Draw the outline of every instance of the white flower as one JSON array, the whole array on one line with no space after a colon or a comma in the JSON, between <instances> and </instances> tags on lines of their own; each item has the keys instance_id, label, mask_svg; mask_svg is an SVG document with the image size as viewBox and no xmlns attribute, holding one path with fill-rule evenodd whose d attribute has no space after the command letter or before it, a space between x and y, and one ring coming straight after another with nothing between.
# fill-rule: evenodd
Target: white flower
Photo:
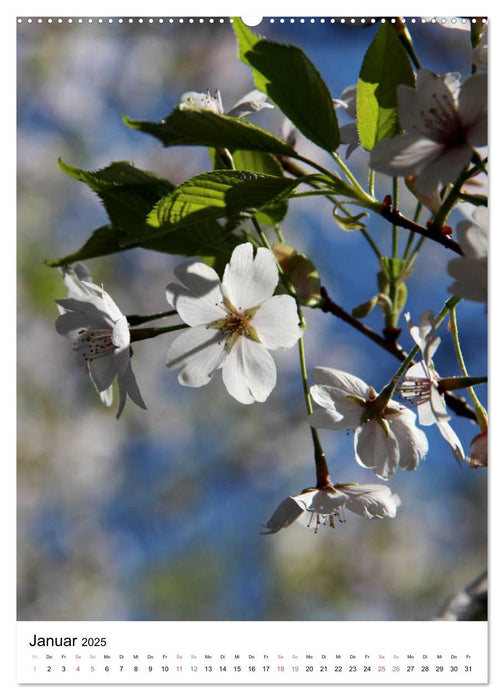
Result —
<instances>
[{"instance_id":1,"label":"white flower","mask_svg":"<svg viewBox=\"0 0 504 700\"><path fill-rule=\"evenodd\" d=\"M199 387L207 384L216 370L221 369L224 383L228 392L238 401L245 404L265 401L276 384L276 366L268 350L292 347L301 335L295 299L287 295L273 296L278 280L278 272L273 254L265 248L259 248L254 259L252 244L246 242L236 247L223 275L222 284L215 270L200 262L182 264L176 270L176 275L185 286L169 284L166 291L168 302L175 307L182 320L191 327L175 339L168 351L167 366L171 369L183 368L178 377L181 385Z\"/></svg>"},{"instance_id":2,"label":"white flower","mask_svg":"<svg viewBox=\"0 0 504 700\"><path fill-rule=\"evenodd\" d=\"M86 362L93 384L104 402L109 406L112 398L109 390L116 375L118 379L120 401L117 415L118 419L123 411L127 395L140 407L146 408L142 398L131 366L130 355L130 334L127 320L109 295L100 287L79 277L82 269L66 272L70 275L69 290L74 296L55 302L66 311L60 315L56 322L56 331L72 340L79 358Z\"/></svg>"},{"instance_id":3,"label":"white flower","mask_svg":"<svg viewBox=\"0 0 504 700\"><path fill-rule=\"evenodd\" d=\"M319 489L315 488L306 489L298 495L287 498L280 504L264 527L268 530L262 534L273 534L288 526L300 518L303 513L309 514L308 527L313 526L316 533L320 525L329 525L335 528L335 518L344 523L344 509L346 508L368 519L389 517L394 518L401 502L398 494L393 494L387 486L379 484L337 484Z\"/></svg>"},{"instance_id":4,"label":"white flower","mask_svg":"<svg viewBox=\"0 0 504 700\"><path fill-rule=\"evenodd\" d=\"M444 398L438 390L438 381L440 377L434 368L433 357L441 341L433 334L438 330L432 310L421 313L418 327L413 324L409 313L405 314L413 340L421 350L422 360L412 365L407 371L399 389L402 396L417 407L419 424L426 426L436 424L443 438L448 442L457 461L460 465L465 459L464 451L459 439L455 432L448 423L451 418L447 411Z\"/></svg>"},{"instance_id":5,"label":"white flower","mask_svg":"<svg viewBox=\"0 0 504 700\"><path fill-rule=\"evenodd\" d=\"M90 294L89 290L84 284L84 282L92 282L92 276L84 264L80 262L64 265L58 269L63 277L63 281L67 288L69 298L80 299L85 300ZM100 399L107 407L111 407L113 400L113 388L112 385L99 392ZM58 306L59 314L65 313L65 308ZM83 364L86 364L85 360L79 355L78 360L82 360Z\"/></svg>"},{"instance_id":6,"label":"white flower","mask_svg":"<svg viewBox=\"0 0 504 700\"><path fill-rule=\"evenodd\" d=\"M448 288L449 293L472 301L487 302L488 262L488 208L481 206L475 208L473 212L472 221L462 221L457 224L457 237L465 255L448 262L447 270L451 277L455 278L455 282Z\"/></svg>"},{"instance_id":7,"label":"white flower","mask_svg":"<svg viewBox=\"0 0 504 700\"><path fill-rule=\"evenodd\" d=\"M342 144L348 145L345 157L348 159L351 154L359 147L360 141L356 122L357 118L357 85L351 85L344 89L339 99L333 99L333 102L336 107L342 107L352 122L340 126L340 139Z\"/></svg>"},{"instance_id":8,"label":"white flower","mask_svg":"<svg viewBox=\"0 0 504 700\"><path fill-rule=\"evenodd\" d=\"M383 139L376 145L371 154L370 167L378 171L394 176L418 175L414 187L420 192L435 192L440 184L447 184L454 181L471 157L474 147L484 146L487 142L487 77L483 74L472 75L460 86L457 74L446 74L442 77L423 69L419 69L416 88L403 85L398 86L398 107L400 122L406 133L396 137Z\"/></svg>"},{"instance_id":9,"label":"white flower","mask_svg":"<svg viewBox=\"0 0 504 700\"><path fill-rule=\"evenodd\" d=\"M220 91L216 89L214 98L211 95L209 90L205 93L193 92L187 92L182 95L180 99L180 104L209 110L219 114L237 118L242 118L266 108L274 108L274 105L267 102L267 96L259 90L253 90L239 100L229 111L225 112L222 103Z\"/></svg>"},{"instance_id":10,"label":"white flower","mask_svg":"<svg viewBox=\"0 0 504 700\"><path fill-rule=\"evenodd\" d=\"M391 477L399 467L408 471L416 469L420 460L424 458L428 450L428 442L424 433L415 425L416 419L414 412L392 399L380 412L370 416L369 412L377 395L374 389L355 376L338 370L318 367L312 373L317 384L311 387L310 392L312 399L319 406L309 418L312 427L336 430L354 431L354 448L357 462L364 467L373 469L376 475L385 480Z\"/></svg>"}]
</instances>

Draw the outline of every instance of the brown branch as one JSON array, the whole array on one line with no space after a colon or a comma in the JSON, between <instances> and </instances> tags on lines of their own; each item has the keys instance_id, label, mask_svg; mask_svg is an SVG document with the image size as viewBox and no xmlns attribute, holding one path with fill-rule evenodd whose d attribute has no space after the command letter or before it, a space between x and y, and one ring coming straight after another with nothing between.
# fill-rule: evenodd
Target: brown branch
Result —
<instances>
[{"instance_id":1,"label":"brown branch","mask_svg":"<svg viewBox=\"0 0 504 700\"><path fill-rule=\"evenodd\" d=\"M488 594L488 588L487 573L483 572L478 578L463 589L446 600L435 619L446 621L462 620L464 621L487 620Z\"/></svg>"},{"instance_id":2,"label":"brown branch","mask_svg":"<svg viewBox=\"0 0 504 700\"><path fill-rule=\"evenodd\" d=\"M408 218L401 214L399 210L394 208L389 194L384 200L381 212L381 216L393 224L417 233L436 242L449 249L463 256L464 254L460 245L450 237L452 231L450 227L443 227L442 229L432 224L423 226Z\"/></svg>"},{"instance_id":3,"label":"brown branch","mask_svg":"<svg viewBox=\"0 0 504 700\"><path fill-rule=\"evenodd\" d=\"M330 298L325 287L321 287L320 293L322 300L318 307L325 313L329 313L339 318L391 354L399 360L403 362L407 355L404 349L398 345L395 339L390 340L380 335L351 315ZM476 415L465 399L446 390L444 394L447 406L457 415L476 421Z\"/></svg>"}]
</instances>

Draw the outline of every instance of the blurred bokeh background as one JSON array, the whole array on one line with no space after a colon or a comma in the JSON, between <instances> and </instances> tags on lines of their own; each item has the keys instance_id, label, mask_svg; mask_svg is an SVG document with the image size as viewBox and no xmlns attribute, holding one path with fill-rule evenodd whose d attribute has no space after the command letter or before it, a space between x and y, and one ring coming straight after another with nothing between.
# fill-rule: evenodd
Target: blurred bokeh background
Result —
<instances>
[{"instance_id":1,"label":"blurred bokeh background","mask_svg":"<svg viewBox=\"0 0 504 700\"><path fill-rule=\"evenodd\" d=\"M396 520L367 521L349 512L346 523L314 532L296 524L273 536L260 536L261 527L282 499L314 484L314 469L296 350L275 353L280 380L266 405L241 406L228 395L218 374L207 387L197 390L181 387L164 365L170 335L136 344L133 365L148 411L142 411L129 401L119 422L100 402L86 374L76 366L69 342L55 333L56 299L66 295L60 274L43 263L77 249L107 218L96 195L60 171L57 158L77 167L97 170L112 161L127 160L178 183L211 166L205 148L163 148L155 139L125 127L121 115L157 121L169 113L184 91L220 88L226 109L253 87L250 71L238 61L234 35L228 21L120 22L21 22L18 31L18 620L425 620L435 616L446 597L475 579L486 566L486 469L459 468L435 427L427 430L430 453L415 473L397 473L388 485L403 499ZM348 310L375 294L376 260L359 232L345 232L336 227L329 203L304 198L292 203L283 230L288 242L311 257L332 297ZM335 98L357 79L360 65L377 25L277 21L262 20L260 33L301 46L319 69ZM104 286L125 314L148 314L166 309L164 290L179 259L140 249L86 262L96 282ZM379 390L397 370L396 360L335 318L308 309L305 339L309 367L323 364L357 374ZM410 27L422 65L438 72L470 73L469 33L418 22ZM427 241L410 283L407 309L415 320L424 309L439 310L448 295L446 265L453 254ZM482 304L459 304L459 325L469 372L486 374L486 315ZM355 464L351 436L324 431L320 434L336 481L374 482L374 475ZM435 365L441 375L458 374L451 337L444 327ZM390 253L390 225L373 216L368 227L384 251ZM465 418L453 417L452 424L467 449L478 428ZM277 134L283 119L277 108L251 118ZM367 154L358 149L348 162L365 183ZM306 155L332 167L320 150L301 140L299 148ZM401 207L411 217L415 204L407 193L401 193ZM376 179L379 197L391 191L388 178ZM380 332L382 319L376 310L366 322ZM408 348L410 339L404 329L400 341Z\"/></svg>"}]
</instances>

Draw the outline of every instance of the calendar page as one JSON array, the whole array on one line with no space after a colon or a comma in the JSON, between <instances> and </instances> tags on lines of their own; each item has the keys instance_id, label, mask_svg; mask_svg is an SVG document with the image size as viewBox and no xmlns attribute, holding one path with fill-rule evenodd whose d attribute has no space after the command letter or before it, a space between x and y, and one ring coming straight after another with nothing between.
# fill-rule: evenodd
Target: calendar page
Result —
<instances>
[{"instance_id":1,"label":"calendar page","mask_svg":"<svg viewBox=\"0 0 504 700\"><path fill-rule=\"evenodd\" d=\"M17 17L18 330L17 681L20 686L145 684L168 685L486 685L488 681L487 550L487 265L488 259L487 18L478 16L353 16L349 6L341 16L146 16L137 15L24 15Z\"/></svg>"}]
</instances>

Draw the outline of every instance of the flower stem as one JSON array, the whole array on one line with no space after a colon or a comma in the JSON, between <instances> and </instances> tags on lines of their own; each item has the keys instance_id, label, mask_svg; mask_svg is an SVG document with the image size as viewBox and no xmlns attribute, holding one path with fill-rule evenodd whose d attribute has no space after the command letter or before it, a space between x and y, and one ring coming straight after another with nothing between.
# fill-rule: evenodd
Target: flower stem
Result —
<instances>
[{"instance_id":1,"label":"flower stem","mask_svg":"<svg viewBox=\"0 0 504 700\"><path fill-rule=\"evenodd\" d=\"M310 427L314 451L315 464L316 468L317 488L322 488L332 485L327 462L317 431L314 427ZM309 389L309 384L307 372L305 351L303 337L298 339L298 346L301 372L305 402L308 415L313 415L313 410Z\"/></svg>"},{"instance_id":2,"label":"flower stem","mask_svg":"<svg viewBox=\"0 0 504 700\"><path fill-rule=\"evenodd\" d=\"M463 185L470 176L468 171L464 168L457 179L450 191L441 204L433 220L433 225L441 229L443 228L452 210L456 203Z\"/></svg>"},{"instance_id":3,"label":"flower stem","mask_svg":"<svg viewBox=\"0 0 504 700\"><path fill-rule=\"evenodd\" d=\"M359 198L376 204L377 202L374 197L367 194L353 174L344 161L335 150L331 155L338 164L341 169L351 184L359 195Z\"/></svg>"},{"instance_id":4,"label":"flower stem","mask_svg":"<svg viewBox=\"0 0 504 700\"><path fill-rule=\"evenodd\" d=\"M126 317L128 322L130 326L135 326L165 317L172 316L177 314L177 310L171 310L149 315L127 315Z\"/></svg>"},{"instance_id":5,"label":"flower stem","mask_svg":"<svg viewBox=\"0 0 504 700\"><path fill-rule=\"evenodd\" d=\"M277 237L280 243L285 243L285 240L280 227L278 223L275 223L274 226Z\"/></svg>"},{"instance_id":6,"label":"flower stem","mask_svg":"<svg viewBox=\"0 0 504 700\"><path fill-rule=\"evenodd\" d=\"M353 186L353 192L345 183L345 190L348 196L354 197L360 204L378 213L381 211L381 203L367 193L361 186L336 152L331 154L342 168L345 174ZM296 154L295 158L314 168L328 177L331 181L335 183L336 192L340 188L344 181L336 175L322 166L303 156Z\"/></svg>"},{"instance_id":7,"label":"flower stem","mask_svg":"<svg viewBox=\"0 0 504 700\"><path fill-rule=\"evenodd\" d=\"M453 336L456 354L463 376L469 377L463 356L459 337L456 313L455 307L450 309L450 328ZM478 424L483 432L488 429L488 418L486 410L480 402L472 386L467 388L467 389L473 403Z\"/></svg>"},{"instance_id":8,"label":"flower stem","mask_svg":"<svg viewBox=\"0 0 504 700\"><path fill-rule=\"evenodd\" d=\"M370 168L369 173L368 183L368 187L369 193L371 197L375 198L375 170L374 170Z\"/></svg>"},{"instance_id":9,"label":"flower stem","mask_svg":"<svg viewBox=\"0 0 504 700\"><path fill-rule=\"evenodd\" d=\"M163 334L187 328L190 327L186 324L180 324L172 326L158 328L132 329L130 332L130 341L131 343L142 340L153 338Z\"/></svg>"},{"instance_id":10,"label":"flower stem","mask_svg":"<svg viewBox=\"0 0 504 700\"><path fill-rule=\"evenodd\" d=\"M414 48L413 41L407 28L405 20L401 17L396 17L396 22L392 25L398 35L400 41L407 52L413 64L418 71L421 67L421 65Z\"/></svg>"},{"instance_id":11,"label":"flower stem","mask_svg":"<svg viewBox=\"0 0 504 700\"><path fill-rule=\"evenodd\" d=\"M397 260L398 248L398 227L396 222L393 222L392 239L392 258ZM398 178L393 176L393 192L392 196L394 209L399 209L399 205Z\"/></svg>"},{"instance_id":12,"label":"flower stem","mask_svg":"<svg viewBox=\"0 0 504 700\"><path fill-rule=\"evenodd\" d=\"M386 406L394 393L398 384L419 350L419 346L415 343L412 348L389 383L383 389L373 403L373 407L372 412L379 412ZM454 296L449 299L435 319L433 326L436 327L451 311L460 301L460 298Z\"/></svg>"}]
</instances>

